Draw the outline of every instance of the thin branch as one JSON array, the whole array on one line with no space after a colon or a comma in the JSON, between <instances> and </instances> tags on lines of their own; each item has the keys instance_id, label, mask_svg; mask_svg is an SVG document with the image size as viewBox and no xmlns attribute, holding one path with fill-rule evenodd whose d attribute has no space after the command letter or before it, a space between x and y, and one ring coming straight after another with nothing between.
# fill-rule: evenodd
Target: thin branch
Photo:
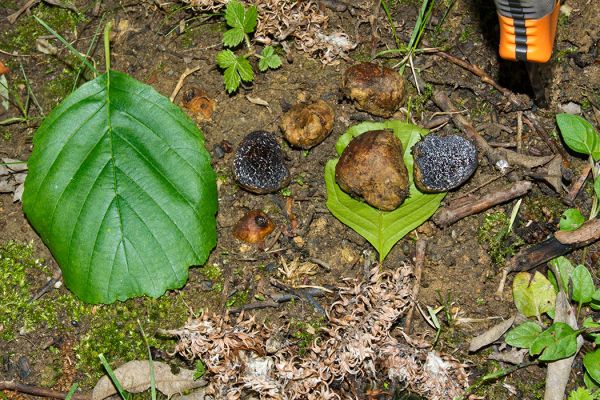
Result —
<instances>
[{"instance_id":1,"label":"thin branch","mask_svg":"<svg viewBox=\"0 0 600 400\"><path fill-rule=\"evenodd\" d=\"M21 383L13 381L0 381L0 391L4 390L17 392L21 393L25 393L30 395L48 398L57 399L65 399L68 393L64 392L61 392L50 389ZM73 400L91 400L91 396L87 394L76 393L70 398Z\"/></svg>"}]
</instances>

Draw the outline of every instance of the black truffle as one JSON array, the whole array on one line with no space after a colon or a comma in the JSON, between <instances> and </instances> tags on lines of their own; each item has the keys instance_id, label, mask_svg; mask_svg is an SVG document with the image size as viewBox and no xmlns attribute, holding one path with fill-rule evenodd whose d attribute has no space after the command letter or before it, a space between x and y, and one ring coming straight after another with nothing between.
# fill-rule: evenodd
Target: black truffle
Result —
<instances>
[{"instance_id":1,"label":"black truffle","mask_svg":"<svg viewBox=\"0 0 600 400\"><path fill-rule=\"evenodd\" d=\"M430 193L448 191L458 187L471 177L478 165L476 148L472 142L456 135L444 136L428 135L413 147L415 184L420 191Z\"/></svg>"},{"instance_id":2,"label":"black truffle","mask_svg":"<svg viewBox=\"0 0 600 400\"><path fill-rule=\"evenodd\" d=\"M275 192L289 184L290 180L290 174L284 162L284 155L278 143L269 133L262 131L256 131L247 135L242 141L235 155L234 159L233 170L236 181L245 189L252 192L260 194Z\"/></svg>"}]
</instances>

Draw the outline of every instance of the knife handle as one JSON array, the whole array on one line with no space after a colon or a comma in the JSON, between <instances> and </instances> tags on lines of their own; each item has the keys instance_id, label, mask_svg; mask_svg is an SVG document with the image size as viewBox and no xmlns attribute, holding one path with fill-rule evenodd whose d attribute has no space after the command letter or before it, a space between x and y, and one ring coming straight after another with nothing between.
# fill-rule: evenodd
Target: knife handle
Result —
<instances>
[{"instance_id":1,"label":"knife handle","mask_svg":"<svg viewBox=\"0 0 600 400\"><path fill-rule=\"evenodd\" d=\"M502 58L515 61L537 62L541 63L546 62L551 58L557 25L560 6L560 0L495 0L500 26L500 40L499 53Z\"/></svg>"}]
</instances>

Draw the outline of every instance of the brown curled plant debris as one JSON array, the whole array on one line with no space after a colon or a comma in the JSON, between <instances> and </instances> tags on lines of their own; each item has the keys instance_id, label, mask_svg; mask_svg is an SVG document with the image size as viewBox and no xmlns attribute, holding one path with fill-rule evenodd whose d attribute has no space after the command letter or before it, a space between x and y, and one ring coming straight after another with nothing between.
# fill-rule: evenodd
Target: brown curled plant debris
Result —
<instances>
[{"instance_id":1,"label":"brown curled plant debris","mask_svg":"<svg viewBox=\"0 0 600 400\"><path fill-rule=\"evenodd\" d=\"M206 394L212 394L217 398L238 399L251 392L264 399L349 399L362 390L356 387L357 377L383 384L383 381L433 400L453 398L460 395L467 385L467 375L463 365L453 359L428 350L429 345L400 331L392 335L396 323L408 310L411 303L412 281L412 267L405 265L393 271L381 271L376 264L370 271L367 280L359 283L346 280L347 287L340 290L339 299L332 304L327 313L329 321L320 331L318 336L301 355L294 343L280 343L275 347L272 340L282 336L270 328L242 315L235 321L207 313L198 319L190 320L183 328L167 332L180 338L175 350L189 360L201 359L206 365L209 383Z\"/></svg>"},{"instance_id":2,"label":"brown curled plant debris","mask_svg":"<svg viewBox=\"0 0 600 400\"><path fill-rule=\"evenodd\" d=\"M298 49L327 64L337 64L340 58L345 58L348 51L357 46L346 33L341 31L328 32L328 16L322 12L317 1L309 0L300 2L285 0L241 0L246 4L255 4L258 10L258 23L253 39L257 42L266 45L275 45L283 42L288 39L292 39ZM189 4L200 12L217 12L225 7L227 0L182 0L183 3Z\"/></svg>"}]
</instances>

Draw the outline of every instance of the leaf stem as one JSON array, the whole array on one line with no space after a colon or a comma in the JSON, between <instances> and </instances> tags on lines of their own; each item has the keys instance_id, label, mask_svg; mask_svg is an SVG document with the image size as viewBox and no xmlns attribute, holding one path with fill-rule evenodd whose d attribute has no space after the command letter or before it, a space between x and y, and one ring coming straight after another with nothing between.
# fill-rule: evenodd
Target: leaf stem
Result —
<instances>
[{"instance_id":1,"label":"leaf stem","mask_svg":"<svg viewBox=\"0 0 600 400\"><path fill-rule=\"evenodd\" d=\"M595 193L592 197L592 205L591 207L589 220L591 220L595 218L598 214L598 206L599 201L598 197ZM592 181L594 185L596 181L595 180L600 179L599 175L600 175L599 169L595 166L595 163L593 158L590 154L588 159L591 166L592 176L593 180Z\"/></svg>"},{"instance_id":2,"label":"leaf stem","mask_svg":"<svg viewBox=\"0 0 600 400\"><path fill-rule=\"evenodd\" d=\"M105 60L106 72L109 73L111 65L110 64L110 33L112 26L112 21L109 21L106 25L104 31L104 42Z\"/></svg>"},{"instance_id":3,"label":"leaf stem","mask_svg":"<svg viewBox=\"0 0 600 400\"><path fill-rule=\"evenodd\" d=\"M252 43L251 43L249 35L246 33L244 33L244 38L247 48L250 49L254 54Z\"/></svg>"}]
</instances>

